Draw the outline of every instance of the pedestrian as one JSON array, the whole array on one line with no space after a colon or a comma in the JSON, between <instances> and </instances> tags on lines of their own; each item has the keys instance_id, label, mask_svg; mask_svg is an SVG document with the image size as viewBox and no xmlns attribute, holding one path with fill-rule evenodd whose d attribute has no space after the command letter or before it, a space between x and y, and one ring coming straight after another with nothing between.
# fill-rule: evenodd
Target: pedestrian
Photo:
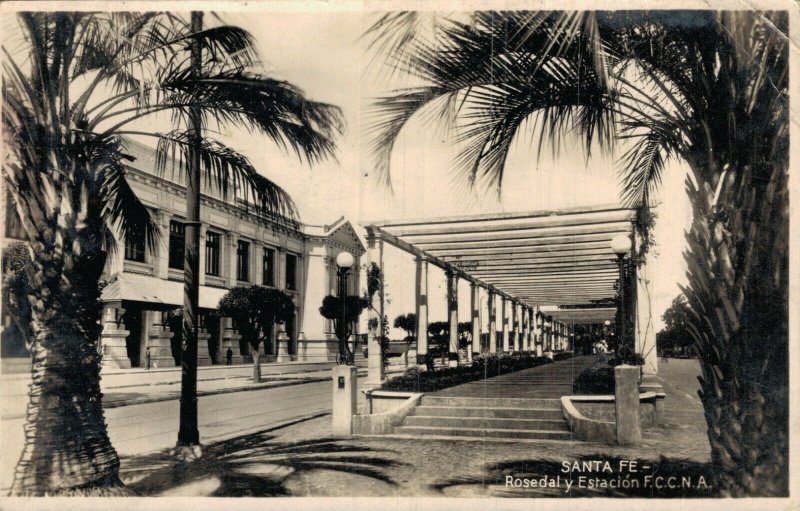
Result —
<instances>
[{"instance_id":1,"label":"pedestrian","mask_svg":"<svg viewBox=\"0 0 800 511\"><path fill-rule=\"evenodd\" d=\"M146 349L145 355L146 365L146 370L150 370L151 364L151 355L150 348L149 345Z\"/></svg>"},{"instance_id":2,"label":"pedestrian","mask_svg":"<svg viewBox=\"0 0 800 511\"><path fill-rule=\"evenodd\" d=\"M232 365L233 352L232 351L231 347L228 347L227 351L226 352L226 365Z\"/></svg>"}]
</instances>

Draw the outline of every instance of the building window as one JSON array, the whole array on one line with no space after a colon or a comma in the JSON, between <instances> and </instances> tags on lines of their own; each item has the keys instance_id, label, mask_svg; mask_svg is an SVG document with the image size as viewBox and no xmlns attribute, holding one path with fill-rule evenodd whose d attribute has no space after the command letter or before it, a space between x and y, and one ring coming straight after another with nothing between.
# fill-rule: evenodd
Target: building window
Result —
<instances>
[{"instance_id":1,"label":"building window","mask_svg":"<svg viewBox=\"0 0 800 511\"><path fill-rule=\"evenodd\" d=\"M268 248L264 248L263 263L263 285L268 286L275 286L274 280L275 264L274 266L275 258L275 253L274 249Z\"/></svg>"},{"instance_id":2,"label":"building window","mask_svg":"<svg viewBox=\"0 0 800 511\"><path fill-rule=\"evenodd\" d=\"M285 284L286 289L291 290L297 290L296 282L297 256L292 254L286 254L286 280Z\"/></svg>"},{"instance_id":3,"label":"building window","mask_svg":"<svg viewBox=\"0 0 800 511\"><path fill-rule=\"evenodd\" d=\"M173 220L170 223L169 250L169 268L184 270L185 228L184 223Z\"/></svg>"},{"instance_id":4,"label":"building window","mask_svg":"<svg viewBox=\"0 0 800 511\"><path fill-rule=\"evenodd\" d=\"M250 245L248 242L239 240L237 243L237 280L245 282L249 281L249 251Z\"/></svg>"},{"instance_id":5,"label":"building window","mask_svg":"<svg viewBox=\"0 0 800 511\"><path fill-rule=\"evenodd\" d=\"M125 259L130 261L145 262L145 240L143 235L137 239L129 237L126 237L125 242Z\"/></svg>"},{"instance_id":6,"label":"building window","mask_svg":"<svg viewBox=\"0 0 800 511\"><path fill-rule=\"evenodd\" d=\"M221 235L219 234L208 231L206 234L206 255L205 270L207 275L218 276L220 275L220 257Z\"/></svg>"}]
</instances>

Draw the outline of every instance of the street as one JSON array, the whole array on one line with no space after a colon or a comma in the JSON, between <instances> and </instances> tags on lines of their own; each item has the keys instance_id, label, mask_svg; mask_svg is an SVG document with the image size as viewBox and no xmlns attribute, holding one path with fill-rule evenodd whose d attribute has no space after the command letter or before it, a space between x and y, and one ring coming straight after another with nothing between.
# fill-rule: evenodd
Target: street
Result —
<instances>
[{"instance_id":1,"label":"street","mask_svg":"<svg viewBox=\"0 0 800 511\"><path fill-rule=\"evenodd\" d=\"M199 417L201 442L208 443L262 429L297 418L330 411L332 395L331 382L325 381L277 388L204 396L199 398ZM105 410L111 440L118 453L122 457L160 450L174 446L177 438L179 410L179 400L125 406ZM2 468L0 483L4 491L11 486L14 467L22 450L24 437L23 427L24 419L2 420L3 449L0 461Z\"/></svg>"}]
</instances>

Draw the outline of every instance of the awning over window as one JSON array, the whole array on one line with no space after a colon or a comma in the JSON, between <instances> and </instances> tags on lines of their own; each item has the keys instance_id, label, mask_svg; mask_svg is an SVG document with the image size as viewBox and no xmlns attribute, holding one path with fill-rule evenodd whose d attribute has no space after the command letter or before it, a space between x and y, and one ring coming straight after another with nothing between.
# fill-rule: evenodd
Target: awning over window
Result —
<instances>
[{"instance_id":1,"label":"awning over window","mask_svg":"<svg viewBox=\"0 0 800 511\"><path fill-rule=\"evenodd\" d=\"M183 305L183 282L165 280L151 276L131 273L117 273L104 289L101 296L102 301L119 301L123 300L147 303L164 307L168 306L179 307ZM199 295L199 308L216 309L220 299L227 291L226 289L204 286L200 286Z\"/></svg>"}]
</instances>

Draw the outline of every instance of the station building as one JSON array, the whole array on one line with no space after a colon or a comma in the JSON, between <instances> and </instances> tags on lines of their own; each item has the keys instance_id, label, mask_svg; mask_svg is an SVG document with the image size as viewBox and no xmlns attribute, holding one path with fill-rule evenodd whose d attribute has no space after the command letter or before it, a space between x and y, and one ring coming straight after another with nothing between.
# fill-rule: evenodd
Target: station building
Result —
<instances>
[{"instance_id":1,"label":"station building","mask_svg":"<svg viewBox=\"0 0 800 511\"><path fill-rule=\"evenodd\" d=\"M225 364L228 347L233 351L233 364L251 362L249 345L243 341L229 318L218 318L213 312L228 289L238 286L262 285L283 290L291 296L296 306L294 318L283 325L276 325L268 342L262 345L262 361L317 361L336 360L337 344L331 322L322 318L318 310L325 295L338 293L335 258L342 251L349 251L355 258L354 269L348 281L348 294L357 294L360 287L359 269L365 249L351 223L342 216L327 225L311 225L276 215L261 214L241 195L228 190L224 193L204 179L201 190L200 283L200 330L198 352L198 365ZM181 363L181 308L183 301L184 216L186 207L184 177L177 164L160 173L156 172L155 150L143 144L128 139L125 145L127 152L136 159L126 168L128 182L160 227L161 235L154 250L126 240L108 261L103 280L102 300L104 304L101 343L104 368L144 367L146 348L150 348L151 364L156 367L172 367ZM24 341L12 335L4 335L3 357L25 357ZM3 323L5 331L12 322L5 316Z\"/></svg>"}]
</instances>

